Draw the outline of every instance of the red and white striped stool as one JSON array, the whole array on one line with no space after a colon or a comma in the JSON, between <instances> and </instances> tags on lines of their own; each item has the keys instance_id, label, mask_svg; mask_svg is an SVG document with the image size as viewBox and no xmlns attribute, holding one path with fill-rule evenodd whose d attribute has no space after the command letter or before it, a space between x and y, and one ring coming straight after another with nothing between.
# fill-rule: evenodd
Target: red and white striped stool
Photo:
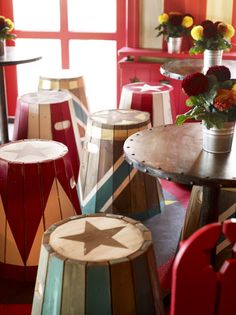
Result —
<instances>
[{"instance_id":1,"label":"red and white striped stool","mask_svg":"<svg viewBox=\"0 0 236 315\"><path fill-rule=\"evenodd\" d=\"M85 85L84 80L82 75L77 73L72 72L70 69L61 69L56 72L49 72L42 74L39 78L39 87L38 85L39 90L68 90L71 94L73 102L80 134L82 138L84 137L86 128L87 120L90 111L85 89Z\"/></svg>"},{"instance_id":2,"label":"red and white striped stool","mask_svg":"<svg viewBox=\"0 0 236 315\"><path fill-rule=\"evenodd\" d=\"M78 178L80 162L80 157L82 149L81 141L78 128L76 112L73 100L69 94L65 91L47 91L42 90L34 93L25 94L18 98L16 112L13 135L13 140L28 139L45 139L58 141L64 144L68 147L71 159L76 183Z\"/></svg>"},{"instance_id":3,"label":"red and white striped stool","mask_svg":"<svg viewBox=\"0 0 236 315\"><path fill-rule=\"evenodd\" d=\"M0 236L0 277L18 280L35 280L42 237L43 233L46 229L57 221L80 213L80 207L76 189L76 185L67 147L59 142L37 139L39 140L26 140L13 142L0 146Z\"/></svg>"},{"instance_id":4,"label":"red and white striped stool","mask_svg":"<svg viewBox=\"0 0 236 315\"><path fill-rule=\"evenodd\" d=\"M158 126L166 124L172 124L175 116L174 108L172 108L173 101L171 101L172 95L173 87L169 85L150 85L143 82L139 82L135 83L124 85L122 89L119 107L121 109L132 109L149 112L150 114L152 126Z\"/></svg>"}]
</instances>

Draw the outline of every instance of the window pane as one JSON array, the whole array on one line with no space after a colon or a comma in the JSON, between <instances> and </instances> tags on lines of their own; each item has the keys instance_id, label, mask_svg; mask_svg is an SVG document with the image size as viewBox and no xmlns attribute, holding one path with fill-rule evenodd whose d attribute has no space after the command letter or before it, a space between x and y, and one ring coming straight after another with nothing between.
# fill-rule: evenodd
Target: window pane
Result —
<instances>
[{"instance_id":1,"label":"window pane","mask_svg":"<svg viewBox=\"0 0 236 315\"><path fill-rule=\"evenodd\" d=\"M39 75L43 73L44 70L49 69L56 69L61 68L61 48L59 40L43 39L16 39L16 46L31 52L35 52L35 56L42 56L42 60L25 64L17 65L18 94L21 95L27 93L36 91L38 89Z\"/></svg>"},{"instance_id":2,"label":"window pane","mask_svg":"<svg viewBox=\"0 0 236 315\"><path fill-rule=\"evenodd\" d=\"M91 111L94 112L99 110L116 108L116 62L116 41L90 40L70 40L70 68L83 74L85 82L86 91Z\"/></svg>"},{"instance_id":3,"label":"window pane","mask_svg":"<svg viewBox=\"0 0 236 315\"><path fill-rule=\"evenodd\" d=\"M35 31L60 31L60 13L59 0L13 0L14 20L16 30Z\"/></svg>"},{"instance_id":4,"label":"window pane","mask_svg":"<svg viewBox=\"0 0 236 315\"><path fill-rule=\"evenodd\" d=\"M68 0L68 15L69 27L68 25L70 31L87 32L106 32L111 33L116 32L116 0Z\"/></svg>"}]
</instances>

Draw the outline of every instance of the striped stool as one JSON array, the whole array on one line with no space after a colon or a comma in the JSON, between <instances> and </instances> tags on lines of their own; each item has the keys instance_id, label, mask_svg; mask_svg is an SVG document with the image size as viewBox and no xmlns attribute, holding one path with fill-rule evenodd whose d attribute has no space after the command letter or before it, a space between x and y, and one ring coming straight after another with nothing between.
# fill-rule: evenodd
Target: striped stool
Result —
<instances>
[{"instance_id":1,"label":"striped stool","mask_svg":"<svg viewBox=\"0 0 236 315\"><path fill-rule=\"evenodd\" d=\"M85 91L85 87L84 80L82 75L77 73L77 74L73 73L70 69L62 69L56 72L49 72L40 76L39 81L39 87L38 85L39 90L68 90L71 94L77 122L81 138L84 138L86 126L87 122L87 118L89 113L89 106Z\"/></svg>"},{"instance_id":2,"label":"striped stool","mask_svg":"<svg viewBox=\"0 0 236 315\"><path fill-rule=\"evenodd\" d=\"M58 142L45 140L26 140L13 142L0 146L0 232L1 236L0 241L0 277L7 278L11 278L15 280L35 280L38 262L41 241L43 233L47 228L57 221L70 216L80 213L80 207L72 168L67 147Z\"/></svg>"},{"instance_id":3,"label":"striped stool","mask_svg":"<svg viewBox=\"0 0 236 315\"><path fill-rule=\"evenodd\" d=\"M78 190L83 213L89 213L102 212L126 215L140 220L145 219L159 213L164 205L162 190L158 179L132 168L125 160L123 154L123 144L127 137L140 130L145 129L150 127L150 117L148 113L134 110L105 110L94 113L89 117L87 127L81 163L80 174L78 185Z\"/></svg>"},{"instance_id":4,"label":"striped stool","mask_svg":"<svg viewBox=\"0 0 236 315\"><path fill-rule=\"evenodd\" d=\"M112 315L145 314L151 314L155 315L164 314L161 300L151 235L150 231L138 222L122 216L98 215L92 216L78 216L60 222L52 226L44 235L41 248L40 258L32 309L32 315L48 314L52 315L61 314Z\"/></svg>"},{"instance_id":5,"label":"striped stool","mask_svg":"<svg viewBox=\"0 0 236 315\"><path fill-rule=\"evenodd\" d=\"M188 206L186 212L185 220L182 231L181 239L185 240L197 230L199 229L200 225L200 213L202 205L202 187L198 186L193 186ZM222 223L223 222L228 219L236 218L236 188L221 188L219 197L216 196L216 206L219 211L218 221ZM221 238L217 246L216 245L217 262L220 266L220 262L222 262L231 250L230 243L227 239Z\"/></svg>"},{"instance_id":6,"label":"striped stool","mask_svg":"<svg viewBox=\"0 0 236 315\"><path fill-rule=\"evenodd\" d=\"M74 103L69 94L65 91L42 91L44 90L33 93L26 94L18 98L17 104L13 135L13 140L28 139L45 139L58 141L63 143L68 147L74 172L76 183L78 179L80 160L82 149L76 117L76 112Z\"/></svg>"},{"instance_id":7,"label":"striped stool","mask_svg":"<svg viewBox=\"0 0 236 315\"><path fill-rule=\"evenodd\" d=\"M169 85L162 85L152 86L148 84L142 82L133 83L124 85L122 89L119 107L121 109L132 109L149 112L150 114L152 125L154 127L166 124L173 124L173 117L175 117L175 109L171 106L171 102L173 87Z\"/></svg>"}]
</instances>

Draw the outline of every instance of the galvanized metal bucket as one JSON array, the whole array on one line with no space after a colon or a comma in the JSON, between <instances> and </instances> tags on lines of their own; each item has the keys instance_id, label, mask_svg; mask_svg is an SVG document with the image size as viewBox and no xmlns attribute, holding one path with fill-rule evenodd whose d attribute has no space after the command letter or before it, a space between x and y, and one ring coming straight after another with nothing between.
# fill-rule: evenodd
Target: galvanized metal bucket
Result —
<instances>
[{"instance_id":1,"label":"galvanized metal bucket","mask_svg":"<svg viewBox=\"0 0 236 315\"><path fill-rule=\"evenodd\" d=\"M4 56L6 52L6 40L4 39L0 39L0 56Z\"/></svg>"},{"instance_id":2,"label":"galvanized metal bucket","mask_svg":"<svg viewBox=\"0 0 236 315\"><path fill-rule=\"evenodd\" d=\"M231 148L234 134L235 122L226 122L223 128L219 129L217 128L213 128L207 129L205 125L204 124L202 125L203 135L203 150L204 150L211 153L226 153L231 151Z\"/></svg>"},{"instance_id":3,"label":"galvanized metal bucket","mask_svg":"<svg viewBox=\"0 0 236 315\"><path fill-rule=\"evenodd\" d=\"M169 37L168 42L167 40L167 45L168 53L180 53L181 51L181 49L183 37Z\"/></svg>"},{"instance_id":4,"label":"galvanized metal bucket","mask_svg":"<svg viewBox=\"0 0 236 315\"><path fill-rule=\"evenodd\" d=\"M221 65L222 63L223 50L210 50L206 49L204 52L204 60L203 73L206 74L207 70L211 67L217 65Z\"/></svg>"}]
</instances>

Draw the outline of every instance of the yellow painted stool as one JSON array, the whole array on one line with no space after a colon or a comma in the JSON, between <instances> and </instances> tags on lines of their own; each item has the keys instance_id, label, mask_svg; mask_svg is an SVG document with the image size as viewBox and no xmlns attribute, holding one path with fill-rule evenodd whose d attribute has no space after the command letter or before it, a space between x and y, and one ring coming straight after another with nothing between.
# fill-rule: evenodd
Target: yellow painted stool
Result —
<instances>
[{"instance_id":1,"label":"yellow painted stool","mask_svg":"<svg viewBox=\"0 0 236 315\"><path fill-rule=\"evenodd\" d=\"M39 87L38 85L39 90L62 90L64 89L69 91L73 100L77 122L79 127L80 137L83 138L85 134L86 125L88 116L90 111L86 93L85 85L83 76L81 74L75 73L71 70L67 69L60 69L62 70L52 72L48 72L40 76L39 81Z\"/></svg>"}]
</instances>

